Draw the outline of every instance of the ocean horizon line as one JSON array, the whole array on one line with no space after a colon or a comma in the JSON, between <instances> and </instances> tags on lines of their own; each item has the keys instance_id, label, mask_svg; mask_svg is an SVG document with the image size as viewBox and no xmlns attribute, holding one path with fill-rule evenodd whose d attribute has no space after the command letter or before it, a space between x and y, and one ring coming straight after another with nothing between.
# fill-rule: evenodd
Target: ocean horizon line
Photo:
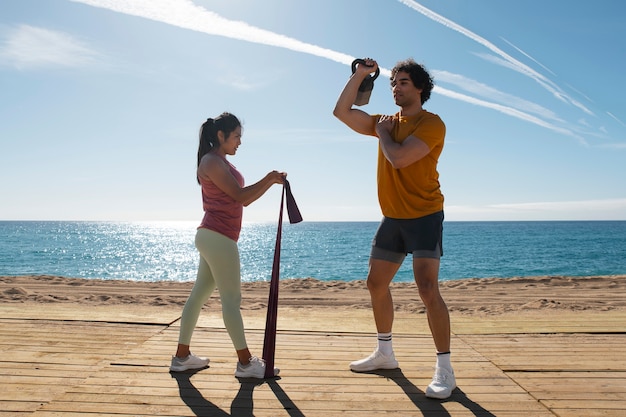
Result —
<instances>
[{"instance_id":1,"label":"ocean horizon line","mask_svg":"<svg viewBox=\"0 0 626 417\"><path fill-rule=\"evenodd\" d=\"M200 220L102 220L80 219L75 220L69 219L0 219L2 223L13 222L64 222L87 223L182 223L200 223ZM482 219L478 220L444 220L444 223L515 223L528 222L526 223L539 222L626 222L626 219L542 219L523 219L489 220ZM373 220L308 220L304 219L303 222L310 223L379 223L383 217L381 215L381 219ZM276 220L271 220L245 221L241 224L261 224L276 223ZM289 221L285 218L284 223Z\"/></svg>"}]
</instances>

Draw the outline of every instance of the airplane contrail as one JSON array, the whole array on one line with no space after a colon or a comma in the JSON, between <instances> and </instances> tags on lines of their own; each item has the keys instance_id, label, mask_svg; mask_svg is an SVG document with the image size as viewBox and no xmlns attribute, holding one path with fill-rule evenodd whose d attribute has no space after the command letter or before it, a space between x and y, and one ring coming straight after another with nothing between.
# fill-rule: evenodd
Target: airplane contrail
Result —
<instances>
[{"instance_id":1,"label":"airplane contrail","mask_svg":"<svg viewBox=\"0 0 626 417\"><path fill-rule=\"evenodd\" d=\"M255 27L244 22L227 19L188 0L69 0L74 2L140 17L203 33L266 45L279 47L324 58L350 66L355 57L329 49L308 43L266 30ZM568 136L574 137L582 141L581 137L567 129L558 127L525 112L506 106L465 95L436 85L433 92L461 101L495 110L502 113L543 127ZM389 77L391 73L390 69L380 68L381 75Z\"/></svg>"},{"instance_id":2,"label":"airplane contrail","mask_svg":"<svg viewBox=\"0 0 626 417\"><path fill-rule=\"evenodd\" d=\"M626 126L626 124L621 120L613 114L612 113L607 111L606 113L612 118L622 125L622 126Z\"/></svg>"},{"instance_id":3,"label":"airplane contrail","mask_svg":"<svg viewBox=\"0 0 626 417\"><path fill-rule=\"evenodd\" d=\"M410 8L418 12L426 17L451 29L458 32L485 47L500 57L506 62L510 64L510 68L530 77L541 85L558 99L568 103L578 108L588 114L593 115L593 113L582 104L567 95L553 82L535 70L511 56L483 37L448 19L425 7L413 0L397 0Z\"/></svg>"},{"instance_id":4,"label":"airplane contrail","mask_svg":"<svg viewBox=\"0 0 626 417\"><path fill-rule=\"evenodd\" d=\"M534 62L553 75L557 75L554 72L544 65L528 54L506 39L502 37L501 38L502 40L522 54Z\"/></svg>"},{"instance_id":5,"label":"airplane contrail","mask_svg":"<svg viewBox=\"0 0 626 417\"><path fill-rule=\"evenodd\" d=\"M294 51L301 52L329 59L350 66L355 57L301 41L269 31L252 26L244 22L227 19L188 0L70 0L75 2L106 9L125 14L141 17L187 29L213 35L284 48Z\"/></svg>"}]
</instances>

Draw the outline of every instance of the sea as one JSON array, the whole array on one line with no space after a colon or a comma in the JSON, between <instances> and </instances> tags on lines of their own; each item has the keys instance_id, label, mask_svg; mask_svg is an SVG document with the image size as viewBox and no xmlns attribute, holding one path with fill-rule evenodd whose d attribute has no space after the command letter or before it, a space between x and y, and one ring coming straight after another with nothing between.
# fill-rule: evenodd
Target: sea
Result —
<instances>
[{"instance_id":1,"label":"sea","mask_svg":"<svg viewBox=\"0 0 626 417\"><path fill-rule=\"evenodd\" d=\"M155 282L162 281L193 281L196 276L199 255L194 245L197 222L102 222L80 221L0 221L0 276L49 275L77 278ZM446 221L444 225L443 255L440 270L440 280L455 280L469 278L503 278L530 276L584 276L626 274L626 221L482 221L478 222ZM365 279L372 238L379 222L305 222L297 224L283 223L280 259L280 278L351 281ZM245 223L239 241L242 281L270 281L277 236L277 223ZM410 256L403 264L396 277L395 282L413 281Z\"/></svg>"}]
</instances>

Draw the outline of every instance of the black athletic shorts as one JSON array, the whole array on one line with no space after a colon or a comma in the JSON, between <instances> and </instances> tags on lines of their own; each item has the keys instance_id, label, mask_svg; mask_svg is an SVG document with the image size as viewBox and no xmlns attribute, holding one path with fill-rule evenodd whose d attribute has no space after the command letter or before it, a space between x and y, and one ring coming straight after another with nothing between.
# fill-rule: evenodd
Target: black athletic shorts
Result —
<instances>
[{"instance_id":1,"label":"black athletic shorts","mask_svg":"<svg viewBox=\"0 0 626 417\"><path fill-rule=\"evenodd\" d=\"M414 219L395 219L384 217L377 231L372 243L371 258L385 260L396 263L402 263L407 254L412 253L414 258L430 258L439 259L443 254L442 240L444 212L440 211L429 215Z\"/></svg>"}]
</instances>

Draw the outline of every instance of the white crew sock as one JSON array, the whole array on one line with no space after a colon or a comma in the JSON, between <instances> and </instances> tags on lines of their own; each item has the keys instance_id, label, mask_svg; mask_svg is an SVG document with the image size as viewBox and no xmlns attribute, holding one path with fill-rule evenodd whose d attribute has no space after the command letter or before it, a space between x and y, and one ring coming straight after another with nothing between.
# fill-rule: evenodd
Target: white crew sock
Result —
<instances>
[{"instance_id":1,"label":"white crew sock","mask_svg":"<svg viewBox=\"0 0 626 417\"><path fill-rule=\"evenodd\" d=\"M393 352L392 339L392 332L387 333L377 333L378 343L378 351L379 351L386 356L390 356Z\"/></svg>"},{"instance_id":2,"label":"white crew sock","mask_svg":"<svg viewBox=\"0 0 626 417\"><path fill-rule=\"evenodd\" d=\"M450 352L447 352L443 353L437 353L437 358L436 367L445 369L451 371L452 371L451 360L451 356Z\"/></svg>"}]
</instances>

